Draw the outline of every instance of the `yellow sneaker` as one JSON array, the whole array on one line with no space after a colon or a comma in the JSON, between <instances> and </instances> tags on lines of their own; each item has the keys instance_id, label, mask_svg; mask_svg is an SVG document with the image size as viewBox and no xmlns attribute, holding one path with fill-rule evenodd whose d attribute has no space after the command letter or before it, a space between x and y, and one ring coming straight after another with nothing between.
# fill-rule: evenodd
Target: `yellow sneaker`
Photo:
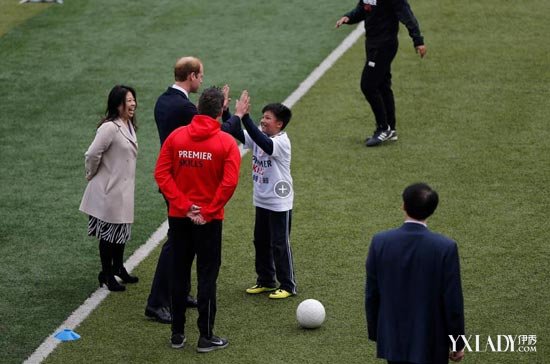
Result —
<instances>
[{"instance_id":1,"label":"yellow sneaker","mask_svg":"<svg viewBox=\"0 0 550 364\"><path fill-rule=\"evenodd\" d=\"M265 292L271 292L276 290L276 288L274 287L265 287L257 284L247 289L246 288L246 293L251 294L257 294Z\"/></svg>"},{"instance_id":2,"label":"yellow sneaker","mask_svg":"<svg viewBox=\"0 0 550 364\"><path fill-rule=\"evenodd\" d=\"M269 298L272 299L282 299L287 298L294 295L292 293L282 289L277 289L276 291L270 294L269 293Z\"/></svg>"}]
</instances>

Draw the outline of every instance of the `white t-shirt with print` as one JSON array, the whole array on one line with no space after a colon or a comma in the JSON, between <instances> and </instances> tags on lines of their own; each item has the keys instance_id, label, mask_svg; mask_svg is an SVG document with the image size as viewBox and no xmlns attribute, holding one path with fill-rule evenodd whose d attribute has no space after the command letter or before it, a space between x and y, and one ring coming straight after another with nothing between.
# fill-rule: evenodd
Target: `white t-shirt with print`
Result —
<instances>
[{"instance_id":1,"label":"white t-shirt with print","mask_svg":"<svg viewBox=\"0 0 550 364\"><path fill-rule=\"evenodd\" d=\"M290 171L291 155L291 144L286 132L282 132L270 138L273 142L273 152L270 156L262 150L252 139L246 131L244 131L245 139L244 148L252 150L253 202L255 206L279 212L291 210L293 206L293 194L292 179Z\"/></svg>"}]
</instances>

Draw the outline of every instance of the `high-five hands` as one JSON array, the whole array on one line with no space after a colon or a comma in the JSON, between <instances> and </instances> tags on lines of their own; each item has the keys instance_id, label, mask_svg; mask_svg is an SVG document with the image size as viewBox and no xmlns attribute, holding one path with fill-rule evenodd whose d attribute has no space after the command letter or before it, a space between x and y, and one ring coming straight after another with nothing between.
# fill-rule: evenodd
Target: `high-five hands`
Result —
<instances>
[{"instance_id":1,"label":"high-five hands","mask_svg":"<svg viewBox=\"0 0 550 364\"><path fill-rule=\"evenodd\" d=\"M247 90L243 90L241 95L239 99L236 102L235 112L234 114L240 118L241 118L241 120L244 115L249 113L250 107L250 98Z\"/></svg>"},{"instance_id":2,"label":"high-five hands","mask_svg":"<svg viewBox=\"0 0 550 364\"><path fill-rule=\"evenodd\" d=\"M230 88L229 85L225 84L222 88L222 92L224 96L223 110L227 110L231 101L231 99L229 95Z\"/></svg>"}]
</instances>

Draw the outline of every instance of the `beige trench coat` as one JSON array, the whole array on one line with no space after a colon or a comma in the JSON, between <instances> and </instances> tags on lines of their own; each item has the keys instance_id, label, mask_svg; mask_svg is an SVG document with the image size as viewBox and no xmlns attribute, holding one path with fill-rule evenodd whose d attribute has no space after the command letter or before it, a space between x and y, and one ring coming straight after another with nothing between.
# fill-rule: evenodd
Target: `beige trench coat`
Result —
<instances>
[{"instance_id":1,"label":"beige trench coat","mask_svg":"<svg viewBox=\"0 0 550 364\"><path fill-rule=\"evenodd\" d=\"M135 176L138 144L133 127L131 132L122 120L118 119L111 122L107 121L100 126L93 141L85 154L85 165L86 177L89 181L83 196L80 207L80 211L109 223L133 223L134 217L134 198Z\"/></svg>"}]
</instances>

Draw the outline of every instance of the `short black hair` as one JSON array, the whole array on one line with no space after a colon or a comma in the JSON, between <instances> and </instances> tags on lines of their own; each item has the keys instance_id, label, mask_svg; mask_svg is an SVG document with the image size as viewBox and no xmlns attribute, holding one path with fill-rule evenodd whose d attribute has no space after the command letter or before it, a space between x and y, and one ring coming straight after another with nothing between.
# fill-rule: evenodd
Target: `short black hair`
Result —
<instances>
[{"instance_id":1,"label":"short black hair","mask_svg":"<svg viewBox=\"0 0 550 364\"><path fill-rule=\"evenodd\" d=\"M281 130L284 130L287 125L290 121L292 114L291 110L286 106L281 103L272 103L263 107L262 114L268 111L272 112L277 120L283 123Z\"/></svg>"},{"instance_id":2,"label":"short black hair","mask_svg":"<svg viewBox=\"0 0 550 364\"><path fill-rule=\"evenodd\" d=\"M201 95L198 102L198 110L199 114L205 115L209 116L213 118L217 118L221 114L223 107L224 99L224 95L222 91L219 87L212 86L204 90Z\"/></svg>"},{"instance_id":3,"label":"short black hair","mask_svg":"<svg viewBox=\"0 0 550 364\"><path fill-rule=\"evenodd\" d=\"M402 194L404 204L404 208L409 217L419 220L424 220L431 216L436 209L439 201L437 192L425 183L414 183L405 188Z\"/></svg>"}]
</instances>

